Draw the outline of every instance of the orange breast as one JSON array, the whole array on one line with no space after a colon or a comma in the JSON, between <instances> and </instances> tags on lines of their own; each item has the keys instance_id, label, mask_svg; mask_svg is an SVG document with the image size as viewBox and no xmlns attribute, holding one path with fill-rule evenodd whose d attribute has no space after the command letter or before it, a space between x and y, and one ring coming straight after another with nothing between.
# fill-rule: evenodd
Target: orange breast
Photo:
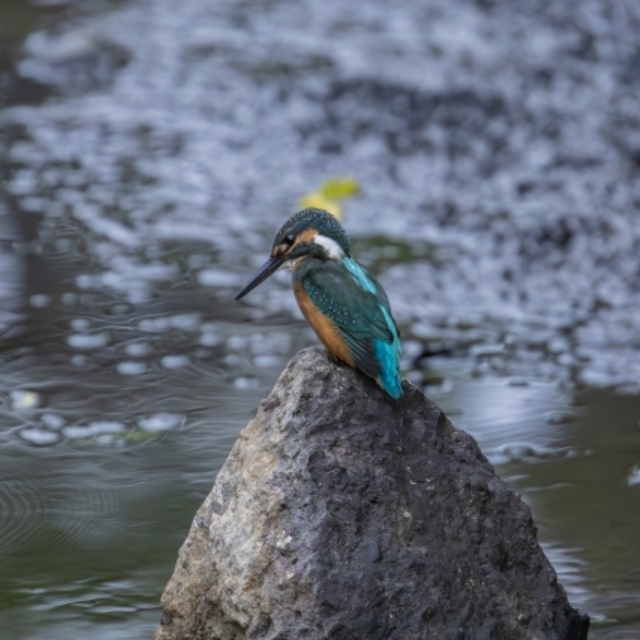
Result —
<instances>
[{"instance_id":1,"label":"orange breast","mask_svg":"<svg viewBox=\"0 0 640 640\"><path fill-rule=\"evenodd\" d=\"M354 368L355 368L355 363L349 351L341 337L339 331L334 323L324 315L320 311L313 303L308 296L300 283L296 283L293 288L296 299L300 309L307 321L330 354Z\"/></svg>"}]
</instances>

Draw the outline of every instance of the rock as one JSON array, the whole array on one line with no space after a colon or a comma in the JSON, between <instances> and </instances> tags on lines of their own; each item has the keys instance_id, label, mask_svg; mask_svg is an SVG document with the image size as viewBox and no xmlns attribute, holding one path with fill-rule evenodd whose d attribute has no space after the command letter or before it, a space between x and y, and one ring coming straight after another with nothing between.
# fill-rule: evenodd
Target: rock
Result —
<instances>
[{"instance_id":1,"label":"rock","mask_svg":"<svg viewBox=\"0 0 640 640\"><path fill-rule=\"evenodd\" d=\"M407 381L404 398L394 403L364 376L331 361L319 350L307 349L293 359L234 446L211 491L196 516L162 600L163 616L154 640L198 639L203 640L364 640L487 639L586 640L589 618L572 609L553 569L538 545L530 510L507 484L498 478L470 435L454 428L439 408Z\"/></svg>"}]
</instances>

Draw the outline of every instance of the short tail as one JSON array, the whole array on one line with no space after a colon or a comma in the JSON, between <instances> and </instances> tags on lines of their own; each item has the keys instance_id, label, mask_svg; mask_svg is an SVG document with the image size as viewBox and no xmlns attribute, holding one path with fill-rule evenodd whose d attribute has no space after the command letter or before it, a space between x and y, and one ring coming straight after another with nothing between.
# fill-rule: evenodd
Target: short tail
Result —
<instances>
[{"instance_id":1,"label":"short tail","mask_svg":"<svg viewBox=\"0 0 640 640\"><path fill-rule=\"evenodd\" d=\"M391 397L398 400L403 394L402 384L398 368L399 350L397 344L389 344L376 339L374 344L375 352L379 367L380 372L377 378L377 382L386 393Z\"/></svg>"},{"instance_id":2,"label":"short tail","mask_svg":"<svg viewBox=\"0 0 640 640\"><path fill-rule=\"evenodd\" d=\"M380 378L378 378L378 382L385 392L392 398L397 400L403 396L403 392L402 385L400 377L397 374L390 379L387 375L384 381Z\"/></svg>"}]
</instances>

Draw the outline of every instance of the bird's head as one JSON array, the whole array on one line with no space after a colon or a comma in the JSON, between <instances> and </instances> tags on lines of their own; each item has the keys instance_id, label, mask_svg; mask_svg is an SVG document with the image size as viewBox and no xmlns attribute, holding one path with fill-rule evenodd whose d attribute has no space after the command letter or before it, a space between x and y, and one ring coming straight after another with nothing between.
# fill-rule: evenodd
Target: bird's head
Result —
<instances>
[{"instance_id":1,"label":"bird's head","mask_svg":"<svg viewBox=\"0 0 640 640\"><path fill-rule=\"evenodd\" d=\"M312 256L327 260L342 260L345 256L350 258L350 241L344 230L336 218L324 210L313 208L308 208L299 211L286 221L275 237L270 258L234 299L238 301L280 268L293 266L300 260Z\"/></svg>"}]
</instances>

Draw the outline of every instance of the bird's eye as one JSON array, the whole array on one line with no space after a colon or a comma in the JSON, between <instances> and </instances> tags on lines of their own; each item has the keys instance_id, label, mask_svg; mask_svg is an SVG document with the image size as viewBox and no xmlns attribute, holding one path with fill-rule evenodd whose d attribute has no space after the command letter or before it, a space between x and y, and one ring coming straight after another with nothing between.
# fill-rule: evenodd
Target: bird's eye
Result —
<instances>
[{"instance_id":1,"label":"bird's eye","mask_svg":"<svg viewBox=\"0 0 640 640\"><path fill-rule=\"evenodd\" d=\"M278 245L274 247L273 251L273 255L277 256L287 254L291 251L297 237L293 234L289 234L284 237Z\"/></svg>"}]
</instances>

